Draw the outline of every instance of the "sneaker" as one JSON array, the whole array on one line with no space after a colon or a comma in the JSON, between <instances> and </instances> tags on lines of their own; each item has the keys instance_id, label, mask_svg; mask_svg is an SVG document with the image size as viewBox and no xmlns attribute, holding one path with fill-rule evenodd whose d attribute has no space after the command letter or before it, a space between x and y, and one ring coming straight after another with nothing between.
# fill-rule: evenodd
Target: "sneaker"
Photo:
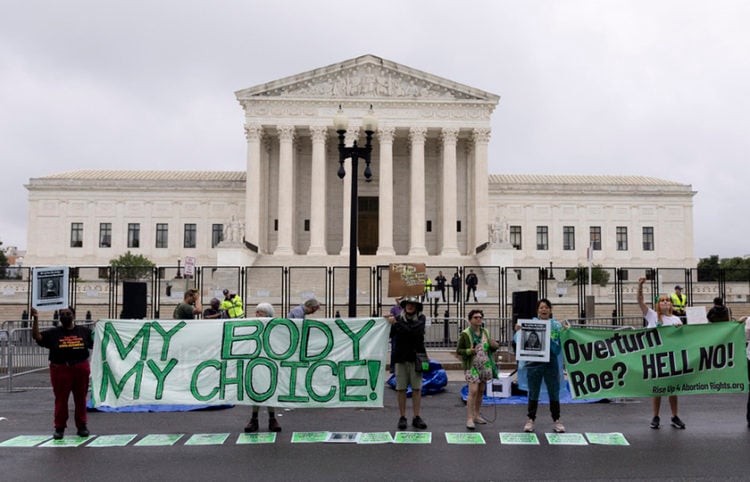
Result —
<instances>
[{"instance_id":1,"label":"sneaker","mask_svg":"<svg viewBox=\"0 0 750 482\"><path fill-rule=\"evenodd\" d=\"M274 416L273 418L269 418L269 431L272 432L281 432L281 428L276 418Z\"/></svg>"},{"instance_id":2,"label":"sneaker","mask_svg":"<svg viewBox=\"0 0 750 482\"><path fill-rule=\"evenodd\" d=\"M425 429L427 428L427 424L422 420L420 416L415 416L412 421L412 426L418 429Z\"/></svg>"},{"instance_id":3,"label":"sneaker","mask_svg":"<svg viewBox=\"0 0 750 482\"><path fill-rule=\"evenodd\" d=\"M524 426L524 432L525 432L529 433L534 431L535 422L531 419L529 419Z\"/></svg>"},{"instance_id":4,"label":"sneaker","mask_svg":"<svg viewBox=\"0 0 750 482\"><path fill-rule=\"evenodd\" d=\"M59 440L63 439L64 435L64 429L55 429L53 433L53 439L55 440Z\"/></svg>"},{"instance_id":5,"label":"sneaker","mask_svg":"<svg viewBox=\"0 0 750 482\"><path fill-rule=\"evenodd\" d=\"M399 418L398 425L398 429L401 430L405 430L407 427L407 421L406 417L402 416Z\"/></svg>"},{"instance_id":6,"label":"sneaker","mask_svg":"<svg viewBox=\"0 0 750 482\"><path fill-rule=\"evenodd\" d=\"M89 430L88 430L86 425L82 425L84 426L79 427L77 431L77 435L80 437L88 437L90 434Z\"/></svg>"},{"instance_id":7,"label":"sneaker","mask_svg":"<svg viewBox=\"0 0 750 482\"><path fill-rule=\"evenodd\" d=\"M467 420L466 425L467 428L471 430L474 430L475 428L475 424L473 420Z\"/></svg>"},{"instance_id":8,"label":"sneaker","mask_svg":"<svg viewBox=\"0 0 750 482\"><path fill-rule=\"evenodd\" d=\"M561 421L557 420L553 422L553 431L556 433L563 433L565 432L565 428Z\"/></svg>"},{"instance_id":9,"label":"sneaker","mask_svg":"<svg viewBox=\"0 0 750 482\"><path fill-rule=\"evenodd\" d=\"M680 429L685 429L686 427L685 425L678 416L673 416L671 419L671 423L672 427Z\"/></svg>"},{"instance_id":10,"label":"sneaker","mask_svg":"<svg viewBox=\"0 0 750 482\"><path fill-rule=\"evenodd\" d=\"M650 428L655 429L659 429L660 423L660 417L658 416L654 416L651 422L650 427Z\"/></svg>"},{"instance_id":11,"label":"sneaker","mask_svg":"<svg viewBox=\"0 0 750 482\"><path fill-rule=\"evenodd\" d=\"M486 424L488 423L486 419L485 420L482 416L478 416L474 419L474 423L479 424Z\"/></svg>"},{"instance_id":12,"label":"sneaker","mask_svg":"<svg viewBox=\"0 0 750 482\"><path fill-rule=\"evenodd\" d=\"M244 430L245 433L253 433L258 431L259 427L257 418L251 418L251 419L245 427Z\"/></svg>"}]
</instances>

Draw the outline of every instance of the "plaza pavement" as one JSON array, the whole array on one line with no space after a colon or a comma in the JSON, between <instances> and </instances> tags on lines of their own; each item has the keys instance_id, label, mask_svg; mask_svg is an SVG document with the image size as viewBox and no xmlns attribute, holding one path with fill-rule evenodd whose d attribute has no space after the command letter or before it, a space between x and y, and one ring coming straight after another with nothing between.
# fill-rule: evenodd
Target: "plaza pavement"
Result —
<instances>
[{"instance_id":1,"label":"plaza pavement","mask_svg":"<svg viewBox=\"0 0 750 482\"><path fill-rule=\"evenodd\" d=\"M432 481L479 480L750 480L750 432L745 421L746 394L697 395L680 397L680 414L688 428L678 431L665 423L660 430L650 430L650 399L629 399L615 403L563 404L562 417L569 433L621 432L631 445L550 445L544 435L552 429L547 405L540 405L537 427L540 445L528 446L500 444L499 432L521 432L525 418L525 405L484 406L483 415L493 422L477 428L487 442L483 445L453 445L446 443L446 432L465 432L465 406L460 398L461 372L450 369L447 390L440 394L424 397L422 415L432 436L431 444L392 444L370 445L322 443L291 443L292 432L318 431L395 432L398 416L395 392L386 386L383 409L300 409L279 411L282 428L274 444L242 445L235 443L252 410L247 406L179 413L89 413L89 427L93 435L137 434L133 442L123 447L0 447L1 480L161 480L273 480L296 481L377 480L428 480ZM53 399L46 371L17 378L14 393L0 390L0 444L19 435L51 435ZM162 447L134 446L146 434L185 434L175 445ZM184 445L191 434L230 433L222 445L196 446ZM669 422L667 401L663 399L662 421ZM266 415L261 411L261 431L266 427ZM73 429L68 428L67 437L75 437Z\"/></svg>"}]
</instances>

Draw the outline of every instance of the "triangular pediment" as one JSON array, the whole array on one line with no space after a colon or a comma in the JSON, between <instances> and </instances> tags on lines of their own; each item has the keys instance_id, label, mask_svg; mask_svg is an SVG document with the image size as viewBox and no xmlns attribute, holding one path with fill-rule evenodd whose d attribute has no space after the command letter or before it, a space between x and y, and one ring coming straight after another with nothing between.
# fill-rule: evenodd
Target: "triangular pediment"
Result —
<instances>
[{"instance_id":1,"label":"triangular pediment","mask_svg":"<svg viewBox=\"0 0 750 482\"><path fill-rule=\"evenodd\" d=\"M377 99L410 100L482 101L495 105L499 100L499 96L371 55L365 55L360 57L235 92L237 99L241 101L256 98L328 99Z\"/></svg>"}]
</instances>

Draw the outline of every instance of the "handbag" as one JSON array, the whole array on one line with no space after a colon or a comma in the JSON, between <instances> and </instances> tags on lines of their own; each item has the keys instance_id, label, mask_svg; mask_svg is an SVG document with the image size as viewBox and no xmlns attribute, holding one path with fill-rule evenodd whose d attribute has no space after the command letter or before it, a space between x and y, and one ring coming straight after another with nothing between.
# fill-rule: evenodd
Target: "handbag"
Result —
<instances>
[{"instance_id":1,"label":"handbag","mask_svg":"<svg viewBox=\"0 0 750 482\"><path fill-rule=\"evenodd\" d=\"M415 366L415 371L419 373L429 372L429 358L426 353L420 353L416 353Z\"/></svg>"}]
</instances>

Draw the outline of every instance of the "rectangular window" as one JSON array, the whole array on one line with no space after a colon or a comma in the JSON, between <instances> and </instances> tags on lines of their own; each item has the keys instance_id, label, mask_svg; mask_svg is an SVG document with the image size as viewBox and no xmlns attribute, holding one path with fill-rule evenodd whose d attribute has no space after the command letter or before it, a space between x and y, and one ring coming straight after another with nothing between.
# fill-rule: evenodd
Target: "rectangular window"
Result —
<instances>
[{"instance_id":1,"label":"rectangular window","mask_svg":"<svg viewBox=\"0 0 750 482\"><path fill-rule=\"evenodd\" d=\"M83 223L71 223L71 229L70 246L76 248L83 247Z\"/></svg>"},{"instance_id":2,"label":"rectangular window","mask_svg":"<svg viewBox=\"0 0 750 482\"><path fill-rule=\"evenodd\" d=\"M223 241L223 224L212 224L212 248L216 247L219 244Z\"/></svg>"},{"instance_id":3,"label":"rectangular window","mask_svg":"<svg viewBox=\"0 0 750 482\"><path fill-rule=\"evenodd\" d=\"M112 223L100 223L99 238L99 248L111 248Z\"/></svg>"},{"instance_id":4,"label":"rectangular window","mask_svg":"<svg viewBox=\"0 0 750 482\"><path fill-rule=\"evenodd\" d=\"M192 223L186 223L184 226L184 237L183 248L196 248L196 241L197 225Z\"/></svg>"},{"instance_id":5,"label":"rectangular window","mask_svg":"<svg viewBox=\"0 0 750 482\"><path fill-rule=\"evenodd\" d=\"M140 223L128 223L128 235L127 244L128 248L139 248L140 244Z\"/></svg>"},{"instance_id":6,"label":"rectangular window","mask_svg":"<svg viewBox=\"0 0 750 482\"><path fill-rule=\"evenodd\" d=\"M428 232L432 232L432 222L431 220L427 220L426 223L426 231Z\"/></svg>"},{"instance_id":7,"label":"rectangular window","mask_svg":"<svg viewBox=\"0 0 750 482\"><path fill-rule=\"evenodd\" d=\"M654 243L654 228L646 225L643 229L643 251L654 251L655 248Z\"/></svg>"},{"instance_id":8,"label":"rectangular window","mask_svg":"<svg viewBox=\"0 0 750 482\"><path fill-rule=\"evenodd\" d=\"M274 219L274 231L278 231L278 219Z\"/></svg>"},{"instance_id":9,"label":"rectangular window","mask_svg":"<svg viewBox=\"0 0 750 482\"><path fill-rule=\"evenodd\" d=\"M305 219L304 222L304 230L305 232L309 232L310 230L310 221L309 219Z\"/></svg>"},{"instance_id":10,"label":"rectangular window","mask_svg":"<svg viewBox=\"0 0 750 482\"><path fill-rule=\"evenodd\" d=\"M156 223L156 229L155 248L168 248L168 223Z\"/></svg>"},{"instance_id":11,"label":"rectangular window","mask_svg":"<svg viewBox=\"0 0 750 482\"><path fill-rule=\"evenodd\" d=\"M575 226L563 226L563 250L571 250L571 251L575 250Z\"/></svg>"},{"instance_id":12,"label":"rectangular window","mask_svg":"<svg viewBox=\"0 0 750 482\"><path fill-rule=\"evenodd\" d=\"M461 232L461 222L459 219L457 222L457 232Z\"/></svg>"},{"instance_id":13,"label":"rectangular window","mask_svg":"<svg viewBox=\"0 0 750 482\"><path fill-rule=\"evenodd\" d=\"M537 226L536 231L536 250L549 250L548 231L548 226Z\"/></svg>"},{"instance_id":14,"label":"rectangular window","mask_svg":"<svg viewBox=\"0 0 750 482\"><path fill-rule=\"evenodd\" d=\"M616 243L618 251L628 251L628 244L627 227L619 226L616 229Z\"/></svg>"},{"instance_id":15,"label":"rectangular window","mask_svg":"<svg viewBox=\"0 0 750 482\"><path fill-rule=\"evenodd\" d=\"M518 250L522 250L522 230L521 226L510 226L509 236L510 238L509 240L514 249Z\"/></svg>"},{"instance_id":16,"label":"rectangular window","mask_svg":"<svg viewBox=\"0 0 750 482\"><path fill-rule=\"evenodd\" d=\"M590 226L590 244L593 248L593 250L598 251L602 249L602 241L601 226Z\"/></svg>"}]
</instances>

